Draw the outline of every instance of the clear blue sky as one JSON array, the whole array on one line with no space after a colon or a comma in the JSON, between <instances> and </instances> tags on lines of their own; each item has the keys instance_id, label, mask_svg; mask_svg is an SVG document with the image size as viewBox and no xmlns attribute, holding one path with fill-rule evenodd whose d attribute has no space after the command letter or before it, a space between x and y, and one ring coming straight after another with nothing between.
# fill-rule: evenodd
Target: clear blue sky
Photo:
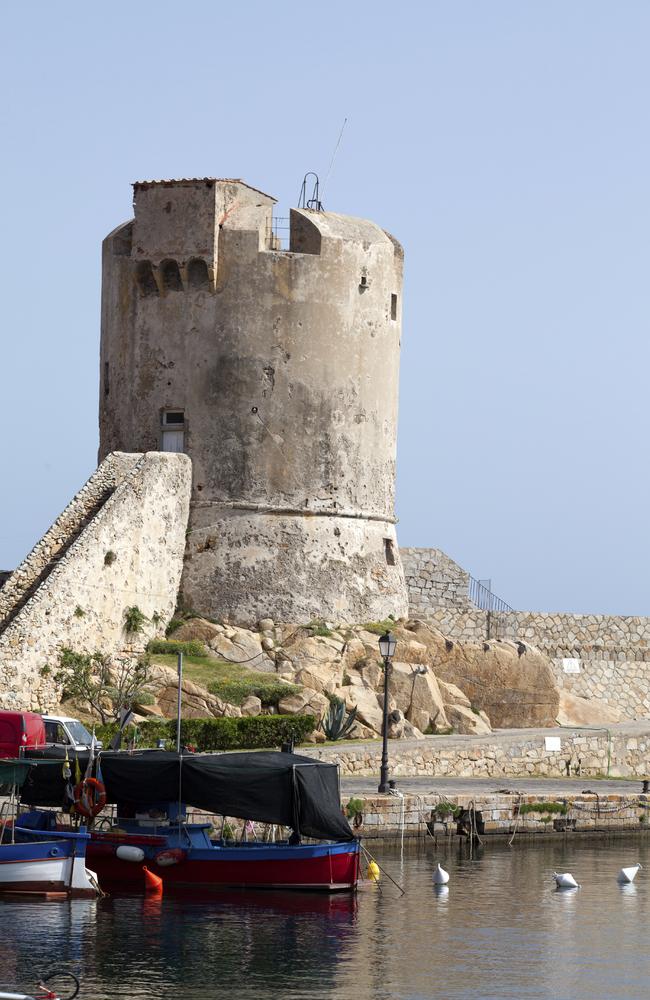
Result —
<instances>
[{"instance_id":1,"label":"clear blue sky","mask_svg":"<svg viewBox=\"0 0 650 1000\"><path fill-rule=\"evenodd\" d=\"M650 5L640 0L553 0L351 4L171 2L98 4L34 2L4 6L0 57L2 161L2 487L0 491L0 569L16 565L96 465L101 238L130 215L132 180L196 176L238 176L280 198L279 215L295 203L306 170L326 171L343 118L350 119L325 197L326 209L371 218L394 233L406 247L406 274L398 468L398 513L401 545L440 546L516 608L650 614L647 431L649 360L649 198Z\"/></svg>"}]
</instances>

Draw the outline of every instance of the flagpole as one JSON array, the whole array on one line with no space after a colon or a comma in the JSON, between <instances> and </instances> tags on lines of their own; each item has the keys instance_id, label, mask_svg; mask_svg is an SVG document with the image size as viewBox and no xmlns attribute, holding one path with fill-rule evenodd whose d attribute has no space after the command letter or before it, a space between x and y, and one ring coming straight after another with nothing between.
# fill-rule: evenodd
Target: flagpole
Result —
<instances>
[{"instance_id":1,"label":"flagpole","mask_svg":"<svg viewBox=\"0 0 650 1000\"><path fill-rule=\"evenodd\" d=\"M177 754L180 754L181 746L181 709L182 687L183 665L183 652L178 652L178 687L177 710L177 725L176 748Z\"/></svg>"}]
</instances>

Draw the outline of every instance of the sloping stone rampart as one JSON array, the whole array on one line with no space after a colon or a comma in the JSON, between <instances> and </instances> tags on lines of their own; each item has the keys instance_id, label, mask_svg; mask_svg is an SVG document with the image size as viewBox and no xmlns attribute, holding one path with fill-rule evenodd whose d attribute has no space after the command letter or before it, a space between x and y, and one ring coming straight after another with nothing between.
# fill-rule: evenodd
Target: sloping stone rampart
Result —
<instances>
[{"instance_id":1,"label":"sloping stone rampart","mask_svg":"<svg viewBox=\"0 0 650 1000\"><path fill-rule=\"evenodd\" d=\"M60 547L56 551L40 585L0 635L0 707L30 710L48 710L60 697L53 676L61 647L68 646L80 652L100 652L110 655L140 652L152 634L165 625L173 613L181 573L189 506L191 464L186 455L157 453L138 455L110 455L76 498L79 522L86 496L90 507L103 487L110 490L118 469L126 471L107 499L59 559ZM125 609L136 605L149 621L143 632L128 636L125 630ZM45 540L32 551L38 553L32 571L36 576L47 570ZM29 556L24 579L29 579ZM60 518L47 534L53 535ZM12 593L19 595L18 581Z\"/></svg>"},{"instance_id":2,"label":"sloping stone rampart","mask_svg":"<svg viewBox=\"0 0 650 1000\"><path fill-rule=\"evenodd\" d=\"M5 630L35 588L53 568L81 531L112 494L117 486L136 465L141 456L122 453L113 453L106 458L18 567L11 573L0 591L0 633Z\"/></svg>"}]
</instances>

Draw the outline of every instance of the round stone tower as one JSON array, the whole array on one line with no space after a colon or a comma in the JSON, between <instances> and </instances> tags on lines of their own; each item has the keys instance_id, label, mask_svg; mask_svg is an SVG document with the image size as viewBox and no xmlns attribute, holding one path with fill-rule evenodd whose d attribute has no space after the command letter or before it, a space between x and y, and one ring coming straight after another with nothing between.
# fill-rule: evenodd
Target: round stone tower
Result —
<instances>
[{"instance_id":1,"label":"round stone tower","mask_svg":"<svg viewBox=\"0 0 650 1000\"><path fill-rule=\"evenodd\" d=\"M180 604L198 612L246 625L268 615L278 621L304 622L319 617L340 622L360 622L407 614L407 595L395 532L394 493L403 253L398 242L372 222L321 211L291 210L289 249L283 249L272 225L273 199L238 180L201 179L134 184L134 219L115 230L104 240L100 396L100 458L113 451L186 451L193 463L192 500Z\"/></svg>"}]
</instances>

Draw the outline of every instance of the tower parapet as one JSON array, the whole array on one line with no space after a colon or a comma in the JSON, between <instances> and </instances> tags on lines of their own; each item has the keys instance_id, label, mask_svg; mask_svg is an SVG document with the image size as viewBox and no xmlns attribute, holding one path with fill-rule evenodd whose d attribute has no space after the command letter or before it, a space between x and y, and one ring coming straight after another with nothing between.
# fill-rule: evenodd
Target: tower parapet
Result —
<instances>
[{"instance_id":1,"label":"tower parapet","mask_svg":"<svg viewBox=\"0 0 650 1000\"><path fill-rule=\"evenodd\" d=\"M193 610L246 624L269 615L277 620L302 621L321 616L342 621L360 621L407 613L407 597L395 534L394 492L403 251L397 241L372 222L330 213L296 209L291 212L289 250L279 250L272 228L273 199L239 181L205 179L134 184L135 219L114 231L104 240L100 417L100 456L112 451L182 450L193 459L193 481L190 523L180 600Z\"/></svg>"}]
</instances>

